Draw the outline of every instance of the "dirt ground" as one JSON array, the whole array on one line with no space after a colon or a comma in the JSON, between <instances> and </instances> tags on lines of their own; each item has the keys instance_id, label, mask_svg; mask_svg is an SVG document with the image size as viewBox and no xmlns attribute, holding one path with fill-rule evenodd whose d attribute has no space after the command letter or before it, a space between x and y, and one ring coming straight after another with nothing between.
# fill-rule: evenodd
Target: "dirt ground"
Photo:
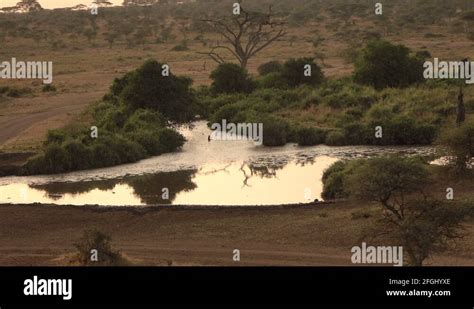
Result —
<instances>
[{"instance_id":1,"label":"dirt ground","mask_svg":"<svg viewBox=\"0 0 474 309\"><path fill-rule=\"evenodd\" d=\"M300 266L351 265L351 247L365 241L370 243L367 233L380 212L376 205L358 206L342 202L334 204L292 207L203 207L197 208L176 206L135 208L80 206L0 205L0 265L66 265L68 256L75 252L74 244L81 236L85 229L96 228L110 235L114 247L118 249L135 265L166 266L216 265L220 266L283 265ZM426 265L474 265L474 221L465 224L469 235L459 242L455 249L430 259ZM361 210L370 214L369 218L354 218L352 212ZM233 262L234 249L240 249L241 262Z\"/></svg>"}]
</instances>

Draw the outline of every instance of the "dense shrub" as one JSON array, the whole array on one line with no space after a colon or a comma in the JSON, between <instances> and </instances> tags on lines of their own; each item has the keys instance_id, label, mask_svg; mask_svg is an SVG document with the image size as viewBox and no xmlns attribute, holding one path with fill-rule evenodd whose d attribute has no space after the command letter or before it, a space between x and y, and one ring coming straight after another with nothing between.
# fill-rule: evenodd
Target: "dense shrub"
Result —
<instances>
[{"instance_id":1,"label":"dense shrub","mask_svg":"<svg viewBox=\"0 0 474 309\"><path fill-rule=\"evenodd\" d=\"M215 93L234 93L238 92L247 93L251 92L254 88L254 85L248 74L246 70L235 64L229 63L221 64L212 72L210 76L213 81L211 87Z\"/></svg>"},{"instance_id":2,"label":"dense shrub","mask_svg":"<svg viewBox=\"0 0 474 309\"><path fill-rule=\"evenodd\" d=\"M328 132L325 140L325 144L331 146L343 146L349 143L346 140L344 132L341 130L333 130Z\"/></svg>"},{"instance_id":3,"label":"dense shrub","mask_svg":"<svg viewBox=\"0 0 474 309\"><path fill-rule=\"evenodd\" d=\"M457 127L446 130L440 137L438 142L445 147L446 154L452 157L452 162L457 172L464 173L473 159L474 155L474 120L470 120Z\"/></svg>"},{"instance_id":4,"label":"dense shrub","mask_svg":"<svg viewBox=\"0 0 474 309\"><path fill-rule=\"evenodd\" d=\"M370 108L378 99L377 94L372 88L367 87L363 87L357 86L353 84L349 84L338 88L336 92L329 92L324 98L324 103L331 107L335 109L353 107L357 107L366 110Z\"/></svg>"},{"instance_id":5,"label":"dense shrub","mask_svg":"<svg viewBox=\"0 0 474 309\"><path fill-rule=\"evenodd\" d=\"M165 118L158 112L153 111L144 109L139 109L134 112L131 116L127 118L125 122L123 127L125 132L131 132L145 129L150 128L155 129L159 129L165 127L167 123Z\"/></svg>"},{"instance_id":6,"label":"dense shrub","mask_svg":"<svg viewBox=\"0 0 474 309\"><path fill-rule=\"evenodd\" d=\"M278 61L270 61L259 66L258 68L258 72L260 76L264 76L273 73L279 73L281 72L283 68L282 64Z\"/></svg>"},{"instance_id":7,"label":"dense shrub","mask_svg":"<svg viewBox=\"0 0 474 309\"><path fill-rule=\"evenodd\" d=\"M284 63L281 75L283 79L289 87L295 87L306 84L316 86L321 84L324 80L324 76L320 67L315 63L313 58L299 58L297 59L290 59ZM311 70L311 76L305 76L305 66L310 64Z\"/></svg>"},{"instance_id":8,"label":"dense shrub","mask_svg":"<svg viewBox=\"0 0 474 309\"><path fill-rule=\"evenodd\" d=\"M62 145L63 149L67 152L70 162L67 170L79 170L86 169L90 168L90 163L94 161L92 161L92 151L86 146L78 140L69 140Z\"/></svg>"},{"instance_id":9,"label":"dense shrub","mask_svg":"<svg viewBox=\"0 0 474 309\"><path fill-rule=\"evenodd\" d=\"M69 171L104 167L127 163L135 162L147 157L177 150L184 144L185 140L181 134L167 127L165 118L159 113L152 110L138 109L131 115L127 117L125 111L120 107L109 104L99 104L94 111L102 111L95 115L97 124L99 122L98 138L91 138L89 129L70 126L67 130L53 130L48 133L44 152L36 157L28 161L25 167L25 174L37 174L60 173Z\"/></svg>"},{"instance_id":10,"label":"dense shrub","mask_svg":"<svg viewBox=\"0 0 474 309\"><path fill-rule=\"evenodd\" d=\"M213 96L206 93L202 104L208 112L209 123L219 122L223 119L234 122L245 122L260 121L265 114L283 118L288 116L291 121L288 122L289 129L286 135L286 141L299 143L299 139L303 140L302 135L298 136L297 132L300 127L311 127L316 126L326 128L325 144L334 146L351 145L429 145L435 140L441 128L452 114L454 104L449 104L457 90L452 84L428 84L401 89L392 88L376 91L373 87L356 84L349 79L327 80L318 89L307 84L296 88L259 88L248 94L224 94ZM382 127L382 138L376 138L375 132L377 125ZM303 144L311 145L315 142L304 141ZM272 73L262 78L265 78L279 73Z\"/></svg>"},{"instance_id":11,"label":"dense shrub","mask_svg":"<svg viewBox=\"0 0 474 309\"><path fill-rule=\"evenodd\" d=\"M258 79L257 84L258 82L258 87L263 88L267 88L284 89L288 87L286 80L282 77L281 73L280 73L274 72L276 73L270 73Z\"/></svg>"},{"instance_id":12,"label":"dense shrub","mask_svg":"<svg viewBox=\"0 0 474 309\"><path fill-rule=\"evenodd\" d=\"M323 182L323 198L329 199L345 197L350 195L355 197L373 201L388 202L385 198L399 197L398 194L406 194L412 192L418 192L423 186L427 184L428 174L425 163L417 157L409 157L383 156L367 159L363 159L348 161L339 161L334 164L324 172L322 180Z\"/></svg>"},{"instance_id":13,"label":"dense shrub","mask_svg":"<svg viewBox=\"0 0 474 309\"><path fill-rule=\"evenodd\" d=\"M341 198L346 196L343 185L344 171L348 163L345 161L338 161L325 170L322 177L323 187L322 197L325 199L330 199Z\"/></svg>"},{"instance_id":14,"label":"dense shrub","mask_svg":"<svg viewBox=\"0 0 474 309\"><path fill-rule=\"evenodd\" d=\"M169 128L164 128L160 130L158 135L161 149L161 153L166 153L175 151L180 148L184 145L185 139L181 134Z\"/></svg>"},{"instance_id":15,"label":"dense shrub","mask_svg":"<svg viewBox=\"0 0 474 309\"><path fill-rule=\"evenodd\" d=\"M52 129L54 130L49 130L47 134L45 144L50 144L54 143L61 144L66 140L67 136L66 132L62 130L56 129Z\"/></svg>"},{"instance_id":16,"label":"dense shrub","mask_svg":"<svg viewBox=\"0 0 474 309\"><path fill-rule=\"evenodd\" d=\"M372 41L362 50L362 54L355 63L354 76L355 81L362 84L370 85L377 89L389 87L405 87L423 81L423 59L415 56L410 56L410 52L408 48L402 45L394 45L386 41Z\"/></svg>"},{"instance_id":17,"label":"dense shrub","mask_svg":"<svg viewBox=\"0 0 474 309\"><path fill-rule=\"evenodd\" d=\"M372 129L370 140L371 138L373 144L382 145L424 145L431 144L437 136L437 130L435 126L428 124L420 123L415 119L405 116L399 115L384 121L373 121L368 125ZM377 126L381 126L383 130L382 138L375 138L375 129Z\"/></svg>"},{"instance_id":18,"label":"dense shrub","mask_svg":"<svg viewBox=\"0 0 474 309\"><path fill-rule=\"evenodd\" d=\"M81 266L124 266L130 263L124 258L120 252L114 249L111 243L111 237L106 234L95 229L85 231L77 243L74 244L77 251L71 262L75 264L79 264ZM97 260L91 258L93 250L97 250Z\"/></svg>"},{"instance_id":19,"label":"dense shrub","mask_svg":"<svg viewBox=\"0 0 474 309\"><path fill-rule=\"evenodd\" d=\"M417 157L409 157L383 156L362 160L352 161L350 165L345 168L344 185L344 190L353 196L367 200L386 202L390 202L386 199L392 198L398 198L400 194L408 194L412 192L418 192L423 186L427 184L428 174L425 163Z\"/></svg>"},{"instance_id":20,"label":"dense shrub","mask_svg":"<svg viewBox=\"0 0 474 309\"><path fill-rule=\"evenodd\" d=\"M287 123L281 119L274 117L269 117L263 121L263 144L266 146L281 146L285 145L288 141L287 137L289 127Z\"/></svg>"},{"instance_id":21,"label":"dense shrub","mask_svg":"<svg viewBox=\"0 0 474 309\"><path fill-rule=\"evenodd\" d=\"M138 69L130 74L125 75L122 80L115 81L111 91L116 95L118 95L128 108L134 110L142 108L147 108L158 111L169 120L176 121L188 121L193 119L195 110L195 97L190 87L192 83L191 79L184 77L178 77L170 73L170 76L163 76L163 66L155 60L148 61Z\"/></svg>"},{"instance_id":22,"label":"dense shrub","mask_svg":"<svg viewBox=\"0 0 474 309\"><path fill-rule=\"evenodd\" d=\"M326 135L326 131L323 130L318 128L304 127L303 128L299 128L296 132L296 138L297 143L301 146L308 146L322 144L325 142Z\"/></svg>"},{"instance_id":23,"label":"dense shrub","mask_svg":"<svg viewBox=\"0 0 474 309\"><path fill-rule=\"evenodd\" d=\"M357 145L370 144L370 137L372 132L369 129L365 124L359 122L355 122L353 123L348 123L343 126L344 140L348 141L351 145Z\"/></svg>"}]
</instances>

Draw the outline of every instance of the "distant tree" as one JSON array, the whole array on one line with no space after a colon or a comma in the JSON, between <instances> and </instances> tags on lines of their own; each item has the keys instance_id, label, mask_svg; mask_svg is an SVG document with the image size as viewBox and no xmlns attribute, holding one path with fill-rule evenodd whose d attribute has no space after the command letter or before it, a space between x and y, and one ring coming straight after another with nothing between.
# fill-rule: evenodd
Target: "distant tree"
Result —
<instances>
[{"instance_id":1,"label":"distant tree","mask_svg":"<svg viewBox=\"0 0 474 309\"><path fill-rule=\"evenodd\" d=\"M386 41L371 41L362 51L361 54L355 64L354 77L355 81L362 84L370 85L377 89L389 87L406 87L419 82L423 82L423 60L415 56L410 56L410 50L406 47L402 45L394 45Z\"/></svg>"},{"instance_id":2,"label":"distant tree","mask_svg":"<svg viewBox=\"0 0 474 309\"><path fill-rule=\"evenodd\" d=\"M202 21L209 23L224 39L227 45L217 45L212 47L211 51L204 53L216 62L220 64L226 63L220 51L225 51L230 53L239 63L242 68L246 68L249 60L261 51L286 34L283 22L274 20L276 15L272 12L272 7L270 6L267 14L248 12L242 7L240 9L240 14L220 19L206 19Z\"/></svg>"}]
</instances>

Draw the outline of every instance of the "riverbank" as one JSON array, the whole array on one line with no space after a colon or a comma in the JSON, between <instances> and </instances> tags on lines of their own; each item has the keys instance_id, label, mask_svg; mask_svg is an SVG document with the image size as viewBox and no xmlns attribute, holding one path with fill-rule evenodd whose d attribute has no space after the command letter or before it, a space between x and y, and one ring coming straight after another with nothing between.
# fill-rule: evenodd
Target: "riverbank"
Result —
<instances>
[{"instance_id":1,"label":"riverbank","mask_svg":"<svg viewBox=\"0 0 474 309\"><path fill-rule=\"evenodd\" d=\"M305 265L323 266L330 265L350 265L350 248L364 241L370 242L370 228L380 217L380 208L376 205L340 201L333 203L294 206L198 207L189 206L137 207L60 206L50 205L0 205L0 266L50 265L68 265L68 259L74 251L74 244L81 236L85 229L96 228L111 236L113 245L123 253L134 265L179 266L204 265L232 266ZM474 265L474 221L466 222L466 237L459 242L456 249L434 257L428 261L428 265ZM234 262L232 258L234 249L240 249L241 262Z\"/></svg>"}]
</instances>

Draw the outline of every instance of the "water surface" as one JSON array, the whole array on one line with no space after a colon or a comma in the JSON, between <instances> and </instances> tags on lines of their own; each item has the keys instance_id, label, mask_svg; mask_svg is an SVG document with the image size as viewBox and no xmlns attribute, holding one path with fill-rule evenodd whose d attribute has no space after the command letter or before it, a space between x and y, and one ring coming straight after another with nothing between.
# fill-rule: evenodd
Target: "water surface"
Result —
<instances>
[{"instance_id":1,"label":"water surface","mask_svg":"<svg viewBox=\"0 0 474 309\"><path fill-rule=\"evenodd\" d=\"M197 122L194 127L180 129L188 141L180 152L155 157L135 163L113 167L55 175L0 178L0 203L51 203L63 205L155 205L159 204L178 205L262 205L304 203L321 198L322 186L321 178L324 170L338 160L375 156L388 153L419 154L428 155L435 151L430 147L382 147L360 146L334 147L325 146L299 147L293 144L272 148L256 146L250 141L208 141L207 137L210 133L204 122Z\"/></svg>"}]
</instances>

